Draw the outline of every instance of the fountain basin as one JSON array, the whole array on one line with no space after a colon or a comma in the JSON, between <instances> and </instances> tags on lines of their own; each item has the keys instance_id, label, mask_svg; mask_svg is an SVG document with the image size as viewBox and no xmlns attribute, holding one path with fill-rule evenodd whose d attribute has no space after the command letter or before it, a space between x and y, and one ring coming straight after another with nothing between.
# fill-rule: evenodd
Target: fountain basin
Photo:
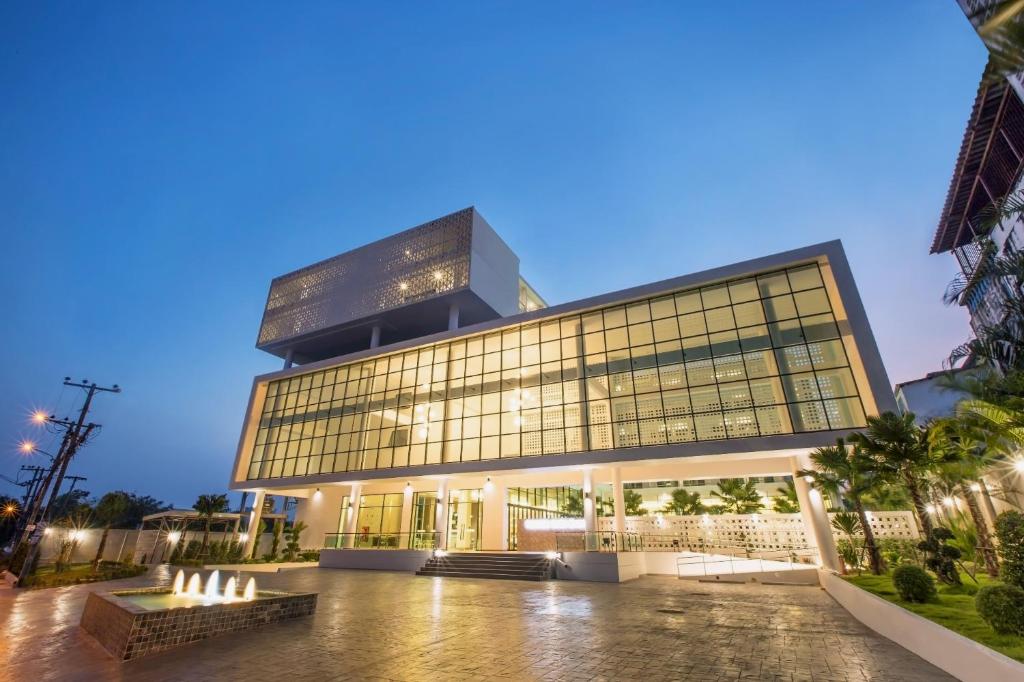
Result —
<instances>
[{"instance_id":1,"label":"fountain basin","mask_svg":"<svg viewBox=\"0 0 1024 682\"><path fill-rule=\"evenodd\" d=\"M225 633L252 630L263 625L314 614L318 594L259 591L252 600L211 601L200 595L176 594L166 588L150 588L102 593L90 592L81 621L81 627L93 637L112 655L120 660L130 660Z\"/></svg>"}]
</instances>

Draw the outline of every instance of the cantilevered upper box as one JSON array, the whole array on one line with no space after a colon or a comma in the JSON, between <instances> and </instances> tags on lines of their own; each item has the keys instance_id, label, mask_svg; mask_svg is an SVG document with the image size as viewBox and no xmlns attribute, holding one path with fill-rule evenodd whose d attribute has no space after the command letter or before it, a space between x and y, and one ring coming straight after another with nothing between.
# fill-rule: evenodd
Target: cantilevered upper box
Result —
<instances>
[{"instance_id":1,"label":"cantilevered upper box","mask_svg":"<svg viewBox=\"0 0 1024 682\"><path fill-rule=\"evenodd\" d=\"M447 330L453 323L461 326L487 321L544 305L519 275L519 259L472 206L274 279L271 285L256 347L303 363L323 359L370 347L375 329L380 346Z\"/></svg>"}]
</instances>

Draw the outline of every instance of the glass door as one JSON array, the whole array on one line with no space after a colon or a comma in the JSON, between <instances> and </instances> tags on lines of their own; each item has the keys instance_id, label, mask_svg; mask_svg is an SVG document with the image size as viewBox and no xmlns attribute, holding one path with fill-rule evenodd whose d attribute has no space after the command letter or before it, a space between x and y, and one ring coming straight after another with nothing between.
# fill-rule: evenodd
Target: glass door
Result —
<instances>
[{"instance_id":1,"label":"glass door","mask_svg":"<svg viewBox=\"0 0 1024 682\"><path fill-rule=\"evenodd\" d=\"M465 490L453 490L449 497L449 516L447 549L453 551L479 550L481 530L482 506L482 494L480 489L469 489Z\"/></svg>"},{"instance_id":2,"label":"glass door","mask_svg":"<svg viewBox=\"0 0 1024 682\"><path fill-rule=\"evenodd\" d=\"M412 533L409 542L409 549L435 549L437 536L436 531L437 494L433 492L418 492L413 495L412 510L412 517L410 526Z\"/></svg>"}]
</instances>

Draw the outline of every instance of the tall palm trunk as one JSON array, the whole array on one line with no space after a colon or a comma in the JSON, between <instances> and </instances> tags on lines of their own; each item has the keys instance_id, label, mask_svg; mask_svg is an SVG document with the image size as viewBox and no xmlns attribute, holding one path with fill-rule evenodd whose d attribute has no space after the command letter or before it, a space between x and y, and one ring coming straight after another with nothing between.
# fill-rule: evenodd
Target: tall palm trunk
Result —
<instances>
[{"instance_id":1,"label":"tall palm trunk","mask_svg":"<svg viewBox=\"0 0 1024 682\"><path fill-rule=\"evenodd\" d=\"M883 564L881 555L876 543L874 534L860 499L855 497L852 500L855 510L859 517L863 529L865 540L865 548L868 554L870 568L873 574L877 575L881 575L883 571Z\"/></svg>"},{"instance_id":2,"label":"tall palm trunk","mask_svg":"<svg viewBox=\"0 0 1024 682\"><path fill-rule=\"evenodd\" d=\"M110 525L105 525L101 537L93 563L93 570L97 571L102 560L110 529Z\"/></svg>"},{"instance_id":3,"label":"tall palm trunk","mask_svg":"<svg viewBox=\"0 0 1024 682\"><path fill-rule=\"evenodd\" d=\"M919 522L923 531L925 538L930 537L933 529L933 525L927 511L925 503L918 482L914 476L908 472L903 472L904 483L907 489L918 517Z\"/></svg>"},{"instance_id":4,"label":"tall palm trunk","mask_svg":"<svg viewBox=\"0 0 1024 682\"><path fill-rule=\"evenodd\" d=\"M997 516L993 502L992 503L991 493L987 484L982 476L978 481L981 491L981 496L985 511L987 511L987 518L993 521ZM993 530L990 526L989 530Z\"/></svg>"},{"instance_id":5,"label":"tall palm trunk","mask_svg":"<svg viewBox=\"0 0 1024 682\"><path fill-rule=\"evenodd\" d=\"M961 482L959 486L961 495L965 500L976 529L978 543L978 547L985 561L986 571L990 577L998 577L999 571L998 561L986 523L974 493L966 482Z\"/></svg>"},{"instance_id":6,"label":"tall palm trunk","mask_svg":"<svg viewBox=\"0 0 1024 682\"><path fill-rule=\"evenodd\" d=\"M204 533L200 551L200 556L205 556L207 550L211 528L211 520L208 516L205 520L204 529Z\"/></svg>"}]
</instances>

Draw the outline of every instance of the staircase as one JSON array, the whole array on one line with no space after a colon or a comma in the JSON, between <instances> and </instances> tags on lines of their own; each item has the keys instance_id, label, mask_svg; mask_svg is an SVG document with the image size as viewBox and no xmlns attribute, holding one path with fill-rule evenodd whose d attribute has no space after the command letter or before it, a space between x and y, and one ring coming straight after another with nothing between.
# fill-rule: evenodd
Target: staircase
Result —
<instances>
[{"instance_id":1,"label":"staircase","mask_svg":"<svg viewBox=\"0 0 1024 682\"><path fill-rule=\"evenodd\" d=\"M433 576L543 581L552 578L552 562L542 554L524 553L501 553L468 552L464 553L449 553L443 556L432 556L423 567L416 571L416 575Z\"/></svg>"}]
</instances>

